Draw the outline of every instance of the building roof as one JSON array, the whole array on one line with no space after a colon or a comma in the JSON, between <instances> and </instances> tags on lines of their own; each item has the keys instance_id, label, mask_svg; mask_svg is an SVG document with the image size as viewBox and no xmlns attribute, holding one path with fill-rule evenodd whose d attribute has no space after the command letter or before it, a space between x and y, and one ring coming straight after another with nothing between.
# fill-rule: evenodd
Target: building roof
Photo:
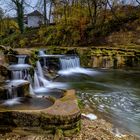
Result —
<instances>
[{"instance_id":1,"label":"building roof","mask_svg":"<svg viewBox=\"0 0 140 140\"><path fill-rule=\"evenodd\" d=\"M28 14L26 15L28 16L44 16L37 10L36 10L32 12Z\"/></svg>"}]
</instances>

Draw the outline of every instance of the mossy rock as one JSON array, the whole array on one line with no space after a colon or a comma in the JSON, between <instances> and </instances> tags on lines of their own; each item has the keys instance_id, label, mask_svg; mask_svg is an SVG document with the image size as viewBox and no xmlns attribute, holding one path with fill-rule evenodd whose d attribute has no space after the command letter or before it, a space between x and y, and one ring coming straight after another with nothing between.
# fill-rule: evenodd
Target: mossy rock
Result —
<instances>
[{"instance_id":1,"label":"mossy rock","mask_svg":"<svg viewBox=\"0 0 140 140\"><path fill-rule=\"evenodd\" d=\"M3 79L8 79L10 74L10 72L7 67L6 67L2 65L0 65L0 77L2 78L3 76Z\"/></svg>"},{"instance_id":2,"label":"mossy rock","mask_svg":"<svg viewBox=\"0 0 140 140\"><path fill-rule=\"evenodd\" d=\"M5 55L6 62L9 64L17 64L18 63L18 59L15 55L9 54L11 55Z\"/></svg>"}]
</instances>

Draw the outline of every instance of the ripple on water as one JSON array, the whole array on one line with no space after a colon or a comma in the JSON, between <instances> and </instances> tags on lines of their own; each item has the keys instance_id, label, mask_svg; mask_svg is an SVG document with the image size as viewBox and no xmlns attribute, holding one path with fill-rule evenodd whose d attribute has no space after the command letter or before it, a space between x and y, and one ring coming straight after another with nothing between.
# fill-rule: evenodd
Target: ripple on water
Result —
<instances>
[{"instance_id":1,"label":"ripple on water","mask_svg":"<svg viewBox=\"0 0 140 140\"><path fill-rule=\"evenodd\" d=\"M108 93L98 93L94 94L90 91L91 92L82 92L81 97L81 99L86 100L86 103L89 103L90 105L94 105L97 107L98 111L107 113L108 114L114 118L113 120L119 123L125 127L128 130L135 133L135 134L139 135L140 125L140 100L139 96L138 96L134 94L133 93L134 90L130 90L126 89L128 90L113 91Z\"/></svg>"}]
</instances>

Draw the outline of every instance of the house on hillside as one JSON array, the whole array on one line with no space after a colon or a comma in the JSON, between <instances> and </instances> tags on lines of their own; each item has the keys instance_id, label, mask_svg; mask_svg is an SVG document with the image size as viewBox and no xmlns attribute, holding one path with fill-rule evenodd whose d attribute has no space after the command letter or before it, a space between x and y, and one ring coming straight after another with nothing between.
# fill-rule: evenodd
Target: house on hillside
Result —
<instances>
[{"instance_id":1,"label":"house on hillside","mask_svg":"<svg viewBox=\"0 0 140 140\"><path fill-rule=\"evenodd\" d=\"M38 27L43 24L44 24L44 18L43 14L42 14L38 11L36 10L24 16L24 26L26 27L30 27L34 28ZM51 15L50 21L47 19L46 23L49 23L51 25L52 24L53 26L54 22L54 18L53 17L55 16Z\"/></svg>"},{"instance_id":2,"label":"house on hillside","mask_svg":"<svg viewBox=\"0 0 140 140\"><path fill-rule=\"evenodd\" d=\"M38 11L36 10L26 15L25 24L25 26L30 27L38 27L45 22L44 21L43 15Z\"/></svg>"}]
</instances>

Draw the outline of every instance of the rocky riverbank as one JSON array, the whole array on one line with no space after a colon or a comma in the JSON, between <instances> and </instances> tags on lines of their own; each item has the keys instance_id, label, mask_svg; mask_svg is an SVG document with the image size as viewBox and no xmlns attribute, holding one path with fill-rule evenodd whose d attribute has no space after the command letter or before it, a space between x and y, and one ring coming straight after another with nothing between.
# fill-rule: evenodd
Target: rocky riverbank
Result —
<instances>
[{"instance_id":1,"label":"rocky riverbank","mask_svg":"<svg viewBox=\"0 0 140 140\"><path fill-rule=\"evenodd\" d=\"M92 121L85 118L82 118L82 127L80 133L76 134L78 135L74 135L71 137L61 137L60 139L52 135L42 134L32 133L24 131L16 130L18 129L11 131L13 132L2 134L0 134L0 139L3 140L137 140L139 139L129 134L125 134L121 135L115 132L113 132L113 128L112 124L109 123L102 119L99 119Z\"/></svg>"}]
</instances>

